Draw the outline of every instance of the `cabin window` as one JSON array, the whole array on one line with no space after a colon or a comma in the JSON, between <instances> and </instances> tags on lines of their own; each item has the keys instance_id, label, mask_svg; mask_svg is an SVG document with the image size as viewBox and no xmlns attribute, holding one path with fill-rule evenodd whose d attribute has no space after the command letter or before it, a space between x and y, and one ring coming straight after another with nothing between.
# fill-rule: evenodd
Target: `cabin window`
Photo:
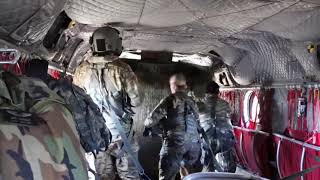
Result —
<instances>
[{"instance_id":1,"label":"cabin window","mask_svg":"<svg viewBox=\"0 0 320 180\"><path fill-rule=\"evenodd\" d=\"M253 91L249 91L245 93L243 108L243 113L245 124L246 127L249 128L251 127L251 124L255 124L260 122L259 114L260 112L260 103L259 105L257 94Z\"/></svg>"}]
</instances>

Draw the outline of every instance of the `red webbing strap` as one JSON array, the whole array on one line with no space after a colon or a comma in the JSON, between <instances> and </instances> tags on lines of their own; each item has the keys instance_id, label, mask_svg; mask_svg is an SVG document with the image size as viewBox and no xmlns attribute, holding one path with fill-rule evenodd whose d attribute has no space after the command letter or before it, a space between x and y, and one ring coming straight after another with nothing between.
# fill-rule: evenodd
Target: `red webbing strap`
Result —
<instances>
[{"instance_id":1,"label":"red webbing strap","mask_svg":"<svg viewBox=\"0 0 320 180\"><path fill-rule=\"evenodd\" d=\"M288 128L293 128L293 124L295 111L295 90L291 89L288 92L288 98L287 96L288 106Z\"/></svg>"},{"instance_id":2,"label":"red webbing strap","mask_svg":"<svg viewBox=\"0 0 320 180\"><path fill-rule=\"evenodd\" d=\"M296 102L296 114L297 114L296 118L297 122L296 123L296 128L294 129L301 131L306 131L307 133L307 129L305 125L306 123L306 114L300 116L299 117L297 113L299 112L297 111L299 107L298 99L301 98L305 98L307 97L303 97L302 90L303 89L300 89L296 91L297 95Z\"/></svg>"},{"instance_id":3,"label":"red webbing strap","mask_svg":"<svg viewBox=\"0 0 320 180\"><path fill-rule=\"evenodd\" d=\"M241 90L239 93L240 98L239 96L239 110L240 108L239 115L239 119L240 117L239 122L240 120L241 124L240 123L241 127L245 127L246 129L246 123L244 122L243 113L243 108L244 94Z\"/></svg>"},{"instance_id":4,"label":"red webbing strap","mask_svg":"<svg viewBox=\"0 0 320 180\"><path fill-rule=\"evenodd\" d=\"M265 134L259 133L257 133L255 138L254 147L255 157L257 165L259 168L261 172L261 176L269 178L275 177L272 175L275 174L275 171L269 162L271 159L272 161L275 155L275 150L273 144L272 137Z\"/></svg>"},{"instance_id":5,"label":"red webbing strap","mask_svg":"<svg viewBox=\"0 0 320 180\"><path fill-rule=\"evenodd\" d=\"M292 124L291 128L295 130L298 128L297 124L298 118L297 111L298 107L298 103L297 103L299 95L298 94L298 90L296 89L294 89L294 93L293 106L293 110L292 108L293 113L293 117Z\"/></svg>"},{"instance_id":6,"label":"red webbing strap","mask_svg":"<svg viewBox=\"0 0 320 180\"><path fill-rule=\"evenodd\" d=\"M260 170L257 164L254 144L255 142L255 138L256 134L255 133L242 130L243 138L243 150L246 162L247 162L249 169L255 173L261 174Z\"/></svg>"},{"instance_id":7,"label":"red webbing strap","mask_svg":"<svg viewBox=\"0 0 320 180\"><path fill-rule=\"evenodd\" d=\"M240 96L238 91L234 91L233 94L233 112L234 110L233 118L234 122L233 120L234 125L240 126L240 125L239 116L240 118L239 111L240 113L239 108L240 108L239 105L239 96Z\"/></svg>"},{"instance_id":8,"label":"red webbing strap","mask_svg":"<svg viewBox=\"0 0 320 180\"><path fill-rule=\"evenodd\" d=\"M318 100L319 93L319 89L315 89L314 91L313 102L313 125L312 129L313 131L317 131L317 122L319 109L318 106L319 98Z\"/></svg>"},{"instance_id":9,"label":"red webbing strap","mask_svg":"<svg viewBox=\"0 0 320 180\"><path fill-rule=\"evenodd\" d=\"M258 115L258 116L260 120L261 130L265 132L272 132L272 120L271 122L272 116L272 107L273 93L274 91L270 89L271 90L266 90L260 91L260 92L258 96L258 100L260 105L260 111Z\"/></svg>"},{"instance_id":10,"label":"red webbing strap","mask_svg":"<svg viewBox=\"0 0 320 180\"><path fill-rule=\"evenodd\" d=\"M247 164L246 160L244 156L243 147L243 135L242 130L237 128L233 128L236 140L235 148L238 160L239 160L240 164L244 166L244 167L248 167L248 162Z\"/></svg>"},{"instance_id":11,"label":"red webbing strap","mask_svg":"<svg viewBox=\"0 0 320 180\"><path fill-rule=\"evenodd\" d=\"M320 137L319 128L320 122L319 124L320 118L320 91L319 89L315 89L314 96L314 101L313 105L314 109L313 114L313 141L312 143L316 145L320 145Z\"/></svg>"},{"instance_id":12,"label":"red webbing strap","mask_svg":"<svg viewBox=\"0 0 320 180\"><path fill-rule=\"evenodd\" d=\"M305 126L304 128L309 132L314 132L314 91L311 87L309 90L308 88L307 103L307 111L306 120L304 126Z\"/></svg>"},{"instance_id":13,"label":"red webbing strap","mask_svg":"<svg viewBox=\"0 0 320 180\"><path fill-rule=\"evenodd\" d=\"M303 131L310 132L308 129L308 121L311 120L312 123L313 121L312 119L309 119L308 114L308 110L312 111L313 107L313 99L312 101L313 90L311 89L307 89L306 92L307 92L306 97L305 97L307 101L306 104L306 115L303 117L302 128ZM311 114L313 114L312 112Z\"/></svg>"}]
</instances>

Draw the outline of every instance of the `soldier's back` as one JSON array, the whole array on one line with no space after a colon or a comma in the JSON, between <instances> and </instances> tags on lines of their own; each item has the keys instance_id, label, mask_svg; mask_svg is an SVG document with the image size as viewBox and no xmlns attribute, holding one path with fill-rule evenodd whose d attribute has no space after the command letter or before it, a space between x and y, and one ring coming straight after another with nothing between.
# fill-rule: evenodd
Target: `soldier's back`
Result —
<instances>
[{"instance_id":1,"label":"soldier's back","mask_svg":"<svg viewBox=\"0 0 320 180\"><path fill-rule=\"evenodd\" d=\"M167 117L168 118L163 121L163 125L169 132L172 131L172 135L175 136L180 136L190 135L190 137L186 136L186 140L193 140L193 139L197 140L198 132L197 134L196 118L192 111L192 110L196 108L193 99L183 92L177 92L179 93L172 94L165 99L165 101L167 104L167 109L168 113Z\"/></svg>"},{"instance_id":2,"label":"soldier's back","mask_svg":"<svg viewBox=\"0 0 320 180\"><path fill-rule=\"evenodd\" d=\"M51 91L48 88L43 82L28 78L19 78L12 76L8 84L9 79L3 78L3 73L1 73L0 79L1 85L7 84L1 87L0 108L0 167L0 179L3 180L58 180L62 179L77 180L84 180L88 178L84 154L75 127L72 114L64 105L64 101ZM32 113L32 118L28 117L28 113ZM13 111L5 110L9 108Z\"/></svg>"},{"instance_id":3,"label":"soldier's back","mask_svg":"<svg viewBox=\"0 0 320 180\"><path fill-rule=\"evenodd\" d=\"M231 129L232 131L232 126L230 116L231 110L229 104L224 100L220 98L217 98L217 100L215 104L215 117L216 125L217 127Z\"/></svg>"}]
</instances>

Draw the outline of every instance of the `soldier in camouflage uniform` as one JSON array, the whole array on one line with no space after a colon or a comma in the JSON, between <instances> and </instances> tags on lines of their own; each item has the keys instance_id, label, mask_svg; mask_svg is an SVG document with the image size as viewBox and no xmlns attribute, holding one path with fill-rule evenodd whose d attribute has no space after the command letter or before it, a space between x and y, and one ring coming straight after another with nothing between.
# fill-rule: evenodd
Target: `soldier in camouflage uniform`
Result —
<instances>
[{"instance_id":1,"label":"soldier in camouflage uniform","mask_svg":"<svg viewBox=\"0 0 320 180\"><path fill-rule=\"evenodd\" d=\"M140 179L138 171L129 155L123 147L123 142L115 122L114 118L119 119L127 137L132 141L132 147L137 155L138 148L137 143L133 137L133 121L132 117L134 113L131 109L132 106L138 106L140 103L140 96L138 90L138 83L137 78L130 66L118 59L119 56L122 50L121 39L117 30L107 27L97 29L94 33L91 40L93 55L88 61L81 64L76 70L74 78L74 83L84 89L91 97L95 103L99 106L106 121L106 124L112 135L112 141L108 148L107 153L98 153L95 163L96 169L102 180L111 180L116 178L116 172L121 179ZM109 114L112 110L116 117ZM126 116L122 116L122 111L125 112ZM110 101L112 101L116 104L111 105ZM116 112L121 112L120 114Z\"/></svg>"},{"instance_id":2,"label":"soldier in camouflage uniform","mask_svg":"<svg viewBox=\"0 0 320 180\"><path fill-rule=\"evenodd\" d=\"M209 145L214 152L216 158L221 168L226 172L235 172L236 168L235 158L233 150L234 145L235 141L230 116L231 110L228 103L218 97L219 91L219 86L215 82L211 82L208 86L205 98L201 103L198 103L200 118L200 125L204 130L207 136L210 140ZM203 171L214 171L214 165L211 159L212 157L209 148L205 146L204 166Z\"/></svg>"},{"instance_id":3,"label":"soldier in camouflage uniform","mask_svg":"<svg viewBox=\"0 0 320 180\"><path fill-rule=\"evenodd\" d=\"M83 150L81 146L74 122L72 114L66 107L64 101L48 88L42 81L30 78L22 77L17 77L9 73L4 72L0 72L0 146L0 180L9 180L22 179L27 180L31 179L38 180L84 180L88 179L86 164Z\"/></svg>"},{"instance_id":4,"label":"soldier in camouflage uniform","mask_svg":"<svg viewBox=\"0 0 320 180\"><path fill-rule=\"evenodd\" d=\"M200 139L197 127L198 115L198 111L194 101L186 93L186 78L181 74L175 74L170 79L170 83L171 95L163 99L150 114L144 122L145 127L144 136L149 135L152 127L158 126L163 130L162 139L163 137L162 147L160 152L159 173L159 179L164 180L173 180L178 172L180 167L187 167L196 162L200 155Z\"/></svg>"}]
</instances>

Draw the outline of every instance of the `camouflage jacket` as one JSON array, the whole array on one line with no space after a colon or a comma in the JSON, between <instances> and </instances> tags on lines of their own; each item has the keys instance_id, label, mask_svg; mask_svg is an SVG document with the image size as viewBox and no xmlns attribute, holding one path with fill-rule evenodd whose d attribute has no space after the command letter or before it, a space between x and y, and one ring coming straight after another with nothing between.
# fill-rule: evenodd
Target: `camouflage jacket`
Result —
<instances>
[{"instance_id":1,"label":"camouflage jacket","mask_svg":"<svg viewBox=\"0 0 320 180\"><path fill-rule=\"evenodd\" d=\"M155 127L153 126L159 125L164 131L164 138L173 139L171 140L176 141L182 137L182 139L194 141L199 141L198 125L196 124L199 119L198 111L197 107L195 103L191 97L187 96L187 94L183 92L179 92L170 95L162 100L156 107L149 115L145 121L144 124L146 128Z\"/></svg>"},{"instance_id":2,"label":"camouflage jacket","mask_svg":"<svg viewBox=\"0 0 320 180\"><path fill-rule=\"evenodd\" d=\"M106 121L106 124L112 135L112 141L116 140L121 139L118 131L114 122L110 116L110 111L111 109L107 107L109 103L108 100L109 96L113 96L113 92L118 91L124 92L130 99L132 106L137 106L141 104L140 95L138 89L138 83L137 78L130 66L120 60L108 61L107 59L103 59L102 63L91 63L85 62L80 65L77 69L75 73L74 79L74 83L85 90L87 94L89 94L93 100L100 108L104 110L102 113ZM132 119L128 118L120 121L126 133L129 134L133 123ZM102 57L92 57L94 59L98 59ZM125 107L119 107L119 109L123 109Z\"/></svg>"},{"instance_id":3,"label":"camouflage jacket","mask_svg":"<svg viewBox=\"0 0 320 180\"><path fill-rule=\"evenodd\" d=\"M85 159L83 150L81 146L72 115L65 105L63 100L53 92L41 81L24 77L17 77L8 73L0 73L0 110L1 108L0 117L0 179L7 180L21 179L26 180L61 180L65 179L76 180L83 180L88 179ZM29 111L33 115L32 118L28 118ZM13 111L7 111L8 107ZM27 122L33 122L27 125Z\"/></svg>"},{"instance_id":4,"label":"camouflage jacket","mask_svg":"<svg viewBox=\"0 0 320 180\"><path fill-rule=\"evenodd\" d=\"M207 131L211 128L216 128L230 130L232 131L232 127L231 120L230 116L231 110L228 103L217 96L213 95L207 95L202 101L198 103L200 120L200 124L202 128L206 131Z\"/></svg>"}]
</instances>

